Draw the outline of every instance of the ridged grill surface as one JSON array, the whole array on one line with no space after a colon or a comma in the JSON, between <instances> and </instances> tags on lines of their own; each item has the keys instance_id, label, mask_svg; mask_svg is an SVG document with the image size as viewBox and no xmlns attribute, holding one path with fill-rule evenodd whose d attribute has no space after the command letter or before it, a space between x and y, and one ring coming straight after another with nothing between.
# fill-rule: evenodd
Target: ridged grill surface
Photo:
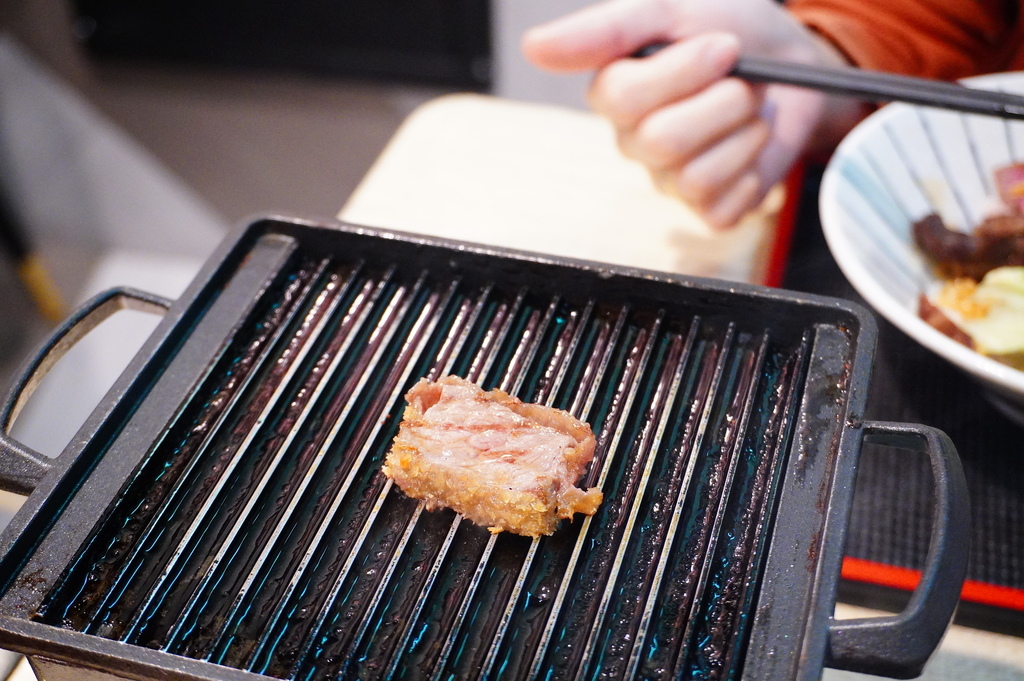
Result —
<instances>
[{"instance_id":1,"label":"ridged grill surface","mask_svg":"<svg viewBox=\"0 0 1024 681\"><path fill-rule=\"evenodd\" d=\"M779 340L766 330L649 307L550 295L533 289L438 279L431 272L305 257L269 291L196 392L179 407L174 426L159 440L35 614L40 622L280 678L551 678L739 678L775 503L813 338ZM418 378L450 373L566 410L589 422L599 438L596 456L580 486L600 485L606 498L596 515L563 522L556 534L535 540L508 534L493 535L450 511L429 512L394 487L379 471L404 407L403 394Z\"/></svg>"}]
</instances>

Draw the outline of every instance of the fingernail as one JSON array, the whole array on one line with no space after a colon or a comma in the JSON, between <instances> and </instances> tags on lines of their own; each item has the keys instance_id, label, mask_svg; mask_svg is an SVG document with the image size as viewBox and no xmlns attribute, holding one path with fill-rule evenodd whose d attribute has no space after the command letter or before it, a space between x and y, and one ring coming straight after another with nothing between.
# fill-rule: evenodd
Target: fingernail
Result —
<instances>
[{"instance_id":1,"label":"fingernail","mask_svg":"<svg viewBox=\"0 0 1024 681\"><path fill-rule=\"evenodd\" d=\"M709 62L715 65L724 67L726 61L730 67L737 56L739 42L737 38L730 34L714 34L707 37L707 41L702 50L702 55L705 61Z\"/></svg>"}]
</instances>

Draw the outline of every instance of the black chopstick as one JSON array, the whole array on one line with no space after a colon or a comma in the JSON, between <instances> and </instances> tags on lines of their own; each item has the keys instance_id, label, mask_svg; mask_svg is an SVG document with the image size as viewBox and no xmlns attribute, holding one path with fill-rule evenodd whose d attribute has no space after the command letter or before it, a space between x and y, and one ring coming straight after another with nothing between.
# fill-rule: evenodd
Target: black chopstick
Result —
<instances>
[{"instance_id":1,"label":"black chopstick","mask_svg":"<svg viewBox=\"0 0 1024 681\"><path fill-rule=\"evenodd\" d=\"M972 88L955 83L852 68L830 68L785 62L750 56L741 56L732 70L732 75L754 82L768 82L792 85L878 102L900 101L921 105L1000 117L1024 119L1024 97L1007 93Z\"/></svg>"},{"instance_id":2,"label":"black chopstick","mask_svg":"<svg viewBox=\"0 0 1024 681\"><path fill-rule=\"evenodd\" d=\"M1005 118L1024 119L1024 97L1008 93L972 88L955 83L860 69L851 67L839 68L821 67L750 56L740 56L730 74L751 82L777 83L804 87L881 103L896 101ZM646 57L662 49L666 44L654 44L634 53L634 57Z\"/></svg>"}]
</instances>

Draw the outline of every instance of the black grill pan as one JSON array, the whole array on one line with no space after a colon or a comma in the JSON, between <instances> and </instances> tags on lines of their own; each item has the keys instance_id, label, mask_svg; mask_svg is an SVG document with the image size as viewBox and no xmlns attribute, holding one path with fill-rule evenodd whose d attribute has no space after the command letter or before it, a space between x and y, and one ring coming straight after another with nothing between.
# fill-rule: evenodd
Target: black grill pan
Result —
<instances>
[{"instance_id":1,"label":"black grill pan","mask_svg":"<svg viewBox=\"0 0 1024 681\"><path fill-rule=\"evenodd\" d=\"M115 290L92 301L65 324L26 369L2 414L5 434L42 373L80 333L120 306L166 311L164 320L65 451L51 461L3 435L3 480L8 489L31 494L0 540L0 646L28 654L41 678L65 678L87 668L101 677L142 679L497 678L817 679L825 665L897 676L916 675L938 643L955 608L968 552L966 491L955 450L942 432L925 426L862 421L876 329L864 310L837 300L491 248L349 225L270 218L248 224L224 243L182 297L173 303L133 291ZM487 532L449 511L429 512L393 487L379 471L404 406L402 395L417 378L449 373L570 411L591 423L600 444L582 486L601 485L606 499L595 516L565 521L553 536L536 539ZM936 490L931 549L924 579L906 612L890 618L842 623L831 618L859 450L866 440L919 451L931 460Z\"/></svg>"}]
</instances>

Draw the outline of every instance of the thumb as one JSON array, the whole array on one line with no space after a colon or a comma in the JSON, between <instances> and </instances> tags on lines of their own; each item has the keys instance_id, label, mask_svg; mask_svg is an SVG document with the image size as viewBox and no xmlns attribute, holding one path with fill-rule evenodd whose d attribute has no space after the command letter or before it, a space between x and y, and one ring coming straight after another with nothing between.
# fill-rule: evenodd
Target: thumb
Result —
<instances>
[{"instance_id":1,"label":"thumb","mask_svg":"<svg viewBox=\"0 0 1024 681\"><path fill-rule=\"evenodd\" d=\"M522 50L527 59L536 66L550 71L578 71L598 69L617 59L625 57L650 44L667 40L672 32L673 17L667 7L667 3L648 0L607 0L528 30L522 38Z\"/></svg>"}]
</instances>

